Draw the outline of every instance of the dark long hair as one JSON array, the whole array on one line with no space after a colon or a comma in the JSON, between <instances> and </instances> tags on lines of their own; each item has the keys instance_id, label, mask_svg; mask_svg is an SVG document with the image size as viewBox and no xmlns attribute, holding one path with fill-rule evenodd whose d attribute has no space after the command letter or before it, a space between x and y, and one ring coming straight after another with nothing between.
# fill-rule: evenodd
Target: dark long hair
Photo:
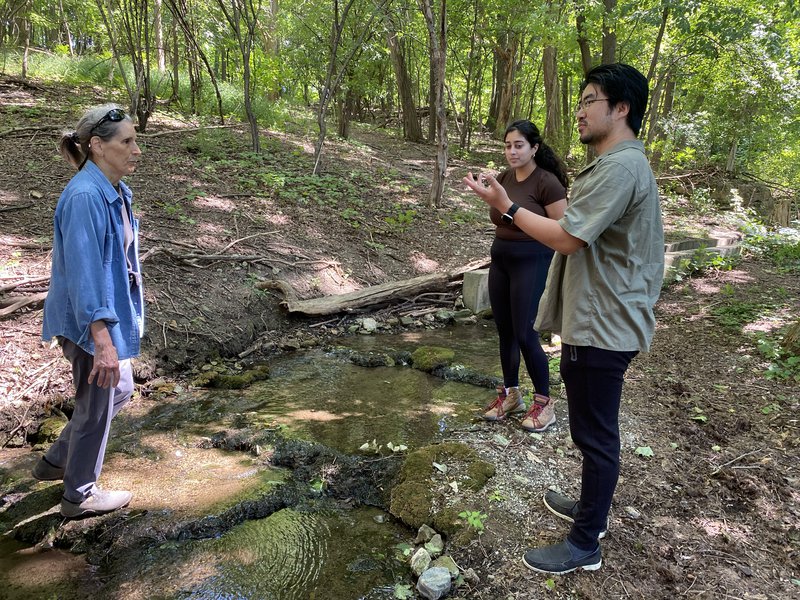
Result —
<instances>
[{"instance_id":1,"label":"dark long hair","mask_svg":"<svg viewBox=\"0 0 800 600\"><path fill-rule=\"evenodd\" d=\"M537 166L553 173L565 188L569 188L569 183L565 164L563 162L547 144L545 144L537 127L529 120L524 119L515 121L508 126L503 137L504 139L511 131L517 131L525 137L532 147L538 144L539 147L533 159Z\"/></svg>"}]
</instances>

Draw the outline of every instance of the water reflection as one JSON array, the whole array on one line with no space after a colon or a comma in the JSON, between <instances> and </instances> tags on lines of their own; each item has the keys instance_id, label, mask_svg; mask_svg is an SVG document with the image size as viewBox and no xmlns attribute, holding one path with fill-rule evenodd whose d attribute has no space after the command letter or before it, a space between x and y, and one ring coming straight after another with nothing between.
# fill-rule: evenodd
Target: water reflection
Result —
<instances>
[{"instance_id":1,"label":"water reflection","mask_svg":"<svg viewBox=\"0 0 800 600\"><path fill-rule=\"evenodd\" d=\"M338 511L302 512L286 509L262 520L246 522L217 539L189 542L179 547L162 548L152 556L148 566L137 573L136 580L146 581L150 597L167 597L196 600L241 599L284 600L341 599L392 597L388 593L396 581L407 579L407 568L400 560L396 547L409 534L389 521L377 523L375 517L383 514L376 509L364 508L343 513Z\"/></svg>"}]
</instances>

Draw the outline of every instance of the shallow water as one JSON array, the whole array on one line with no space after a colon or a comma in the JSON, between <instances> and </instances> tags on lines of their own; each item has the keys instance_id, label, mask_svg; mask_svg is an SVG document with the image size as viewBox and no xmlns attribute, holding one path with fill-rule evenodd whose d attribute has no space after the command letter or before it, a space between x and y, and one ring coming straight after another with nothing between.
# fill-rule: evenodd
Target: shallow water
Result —
<instances>
[{"instance_id":1,"label":"shallow water","mask_svg":"<svg viewBox=\"0 0 800 600\"><path fill-rule=\"evenodd\" d=\"M298 600L360 598L392 598L393 583L408 580L408 571L396 546L406 540L408 532L388 519L383 522L385 515L377 509L364 508L348 511L300 511L285 509L264 519L245 522L219 538L181 543L168 543L152 550L137 565L128 565L136 572L122 594L114 597L170 598L200 600L223 599Z\"/></svg>"},{"instance_id":2,"label":"shallow water","mask_svg":"<svg viewBox=\"0 0 800 600\"><path fill-rule=\"evenodd\" d=\"M177 475L186 484L214 485L213 507L259 491L263 477L241 480L241 485L221 484L226 479L206 466L195 474L191 466L207 460L216 469L224 468L226 454L205 457L197 447L198 436L209 436L223 428L279 423L296 436L319 442L345 453L357 453L362 443L405 445L411 449L429 444L450 429L469 422L495 391L444 380L405 366L362 368L336 354L317 349L295 353L270 362L271 377L241 391L192 390L181 400L155 404L144 414L122 413L115 423L103 477L108 486L124 472L129 484L146 478L154 493L150 510L157 510L160 488L169 488ZM79 557L54 551L31 555L0 545L0 576L11 589L22 589L26 592L9 598L83 598L89 592L99 592L98 598L206 598L316 599L391 598L394 582L409 583L406 560L398 560L395 545L411 541L413 534L376 509L347 510L283 510L264 519L241 523L217 539L171 542L115 562L115 573L92 576ZM499 375L496 334L493 322L388 336L354 336L340 345L362 351L415 350L419 345L444 346L455 350L455 362L490 375ZM242 455L234 468L250 476L255 459ZM34 573L27 581L12 581L13 573ZM137 488L137 501L146 505L146 489ZM195 513L203 505L188 504L181 514ZM210 478L203 484L201 474Z\"/></svg>"}]
</instances>

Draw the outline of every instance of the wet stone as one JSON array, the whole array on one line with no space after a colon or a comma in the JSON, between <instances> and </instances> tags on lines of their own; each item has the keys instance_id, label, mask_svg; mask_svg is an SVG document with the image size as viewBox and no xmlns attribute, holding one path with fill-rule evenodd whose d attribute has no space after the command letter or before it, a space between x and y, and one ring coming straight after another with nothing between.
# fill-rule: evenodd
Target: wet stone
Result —
<instances>
[{"instance_id":1,"label":"wet stone","mask_svg":"<svg viewBox=\"0 0 800 600\"><path fill-rule=\"evenodd\" d=\"M429 566L431 562L431 557L427 550L420 548L414 554L411 559L411 569L415 576L420 576Z\"/></svg>"},{"instance_id":2,"label":"wet stone","mask_svg":"<svg viewBox=\"0 0 800 600\"><path fill-rule=\"evenodd\" d=\"M426 524L423 524L419 529L416 537L414 541L415 544L426 543L436 534L435 530Z\"/></svg>"},{"instance_id":3,"label":"wet stone","mask_svg":"<svg viewBox=\"0 0 800 600\"><path fill-rule=\"evenodd\" d=\"M429 553L434 558L440 555L443 551L444 547L444 543L442 538L440 534L435 534L430 541L426 543L424 547Z\"/></svg>"},{"instance_id":4,"label":"wet stone","mask_svg":"<svg viewBox=\"0 0 800 600\"><path fill-rule=\"evenodd\" d=\"M456 577L460 574L460 570L453 559L449 555L445 555L437 558L431 563L431 567L440 567L447 568L451 575L451 577Z\"/></svg>"},{"instance_id":5,"label":"wet stone","mask_svg":"<svg viewBox=\"0 0 800 600\"><path fill-rule=\"evenodd\" d=\"M437 600L447 595L451 588L451 578L449 570L443 567L435 567L427 570L421 575L417 583L417 591L425 598L429 600Z\"/></svg>"}]
</instances>

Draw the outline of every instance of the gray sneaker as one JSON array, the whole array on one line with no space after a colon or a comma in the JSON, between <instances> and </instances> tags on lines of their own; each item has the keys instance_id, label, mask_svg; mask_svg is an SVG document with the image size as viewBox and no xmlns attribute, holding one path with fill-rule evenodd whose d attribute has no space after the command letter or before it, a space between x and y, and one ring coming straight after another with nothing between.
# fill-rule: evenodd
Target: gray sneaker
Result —
<instances>
[{"instance_id":1,"label":"gray sneaker","mask_svg":"<svg viewBox=\"0 0 800 600\"><path fill-rule=\"evenodd\" d=\"M547 509L556 516L573 524L579 511L579 502L575 501L552 490L548 490L543 497L543 501ZM607 533L609 520L607 520L605 528L599 532L598 539L604 538Z\"/></svg>"},{"instance_id":2,"label":"gray sneaker","mask_svg":"<svg viewBox=\"0 0 800 600\"><path fill-rule=\"evenodd\" d=\"M61 499L60 511L63 516L69 518L79 518L103 514L117 510L128 505L132 498L131 492L127 491L120 491L102 490L95 488L92 494L79 503L72 502L64 498Z\"/></svg>"},{"instance_id":3,"label":"gray sneaker","mask_svg":"<svg viewBox=\"0 0 800 600\"><path fill-rule=\"evenodd\" d=\"M52 481L63 480L64 474L64 468L52 465L46 458L42 457L33 468L31 473L34 478L39 481Z\"/></svg>"},{"instance_id":4,"label":"gray sneaker","mask_svg":"<svg viewBox=\"0 0 800 600\"><path fill-rule=\"evenodd\" d=\"M536 572L552 574L565 574L579 569L591 571L599 569L602 564L601 550L599 544L593 551L587 551L576 548L568 540L557 544L529 550L523 555L523 562L525 566Z\"/></svg>"}]
</instances>

